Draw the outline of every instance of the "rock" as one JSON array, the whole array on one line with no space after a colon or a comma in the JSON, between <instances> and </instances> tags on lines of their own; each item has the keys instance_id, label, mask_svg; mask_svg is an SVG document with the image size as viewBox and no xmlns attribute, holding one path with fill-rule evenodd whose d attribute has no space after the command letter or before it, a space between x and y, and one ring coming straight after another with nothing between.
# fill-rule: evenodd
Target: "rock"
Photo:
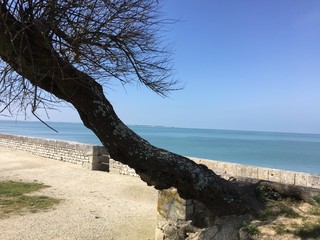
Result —
<instances>
[{"instance_id":1,"label":"rock","mask_svg":"<svg viewBox=\"0 0 320 240\"><path fill-rule=\"evenodd\" d=\"M246 227L243 227L239 229L239 239L242 240L252 240L252 239L247 230Z\"/></svg>"},{"instance_id":2,"label":"rock","mask_svg":"<svg viewBox=\"0 0 320 240\"><path fill-rule=\"evenodd\" d=\"M199 228L194 227L191 223L191 221L182 221L180 220L176 222L162 222L162 224L158 224L157 228L158 230L156 234L156 239L159 240L164 240L162 239L169 240L186 240L184 239L193 240L197 240L199 239L194 237L190 238L189 237L190 235L199 231Z\"/></svg>"},{"instance_id":3,"label":"rock","mask_svg":"<svg viewBox=\"0 0 320 240\"><path fill-rule=\"evenodd\" d=\"M184 240L199 240L200 234L201 234L203 230L200 230L194 233L187 233L187 238Z\"/></svg>"},{"instance_id":4,"label":"rock","mask_svg":"<svg viewBox=\"0 0 320 240\"><path fill-rule=\"evenodd\" d=\"M244 222L248 222L252 220L252 216L248 215L237 216L233 215L234 216L226 216L219 218L217 218L213 226L210 227L204 230L200 235L199 240L240 240L239 230L243 225Z\"/></svg>"}]
</instances>

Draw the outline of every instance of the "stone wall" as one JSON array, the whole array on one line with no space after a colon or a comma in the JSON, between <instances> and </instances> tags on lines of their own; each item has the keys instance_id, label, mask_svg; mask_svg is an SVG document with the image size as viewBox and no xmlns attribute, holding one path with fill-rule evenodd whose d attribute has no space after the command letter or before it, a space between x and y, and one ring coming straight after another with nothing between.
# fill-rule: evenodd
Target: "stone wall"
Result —
<instances>
[{"instance_id":1,"label":"stone wall","mask_svg":"<svg viewBox=\"0 0 320 240\"><path fill-rule=\"evenodd\" d=\"M109 170L111 173L115 173L123 175L133 176L135 177L139 177L138 173L137 175L135 171L135 170L131 168L127 165L115 160L111 159L109 159Z\"/></svg>"},{"instance_id":2,"label":"stone wall","mask_svg":"<svg viewBox=\"0 0 320 240\"><path fill-rule=\"evenodd\" d=\"M5 134L0 134L0 146L7 147L15 149L29 152L33 154L61 161L63 161L81 165L89 169L94 170L98 170L109 171L109 157L107 152L104 147L100 146L96 146L88 144L55 140L30 137L13 135Z\"/></svg>"},{"instance_id":3,"label":"stone wall","mask_svg":"<svg viewBox=\"0 0 320 240\"><path fill-rule=\"evenodd\" d=\"M190 159L198 163L206 165L210 169L216 173L226 178L233 177L237 178L238 177L257 179L270 181L287 184L316 188L320 189L320 175L315 174L311 174L300 172L288 171L276 169L251 166L244 165L233 163L216 161L191 157Z\"/></svg>"},{"instance_id":4,"label":"stone wall","mask_svg":"<svg viewBox=\"0 0 320 240\"><path fill-rule=\"evenodd\" d=\"M190 159L199 164L205 165L212 170L217 174L227 179L231 177L240 178L248 178L271 181L276 182L287 184L297 185L299 186L316 188L320 189L320 175L306 173L300 172L288 171L277 169L258 167L226 162L216 161L212 160L189 157ZM124 175L134 176L138 176L135 172L135 170L126 165L114 160L110 159L110 172L112 172Z\"/></svg>"},{"instance_id":5,"label":"stone wall","mask_svg":"<svg viewBox=\"0 0 320 240\"><path fill-rule=\"evenodd\" d=\"M175 188L170 188L158 192L158 203L157 207L158 215L156 230L156 240L168 240L185 239L185 234L191 227L205 228L211 225L215 219L203 204L194 200L181 198ZM263 168L238 164L194 158L190 158L195 162L206 165L210 169L214 171L218 174L227 179L231 177L240 178L249 178L265 180L287 184L316 188L320 189L320 175L289 171L267 168Z\"/></svg>"}]
</instances>

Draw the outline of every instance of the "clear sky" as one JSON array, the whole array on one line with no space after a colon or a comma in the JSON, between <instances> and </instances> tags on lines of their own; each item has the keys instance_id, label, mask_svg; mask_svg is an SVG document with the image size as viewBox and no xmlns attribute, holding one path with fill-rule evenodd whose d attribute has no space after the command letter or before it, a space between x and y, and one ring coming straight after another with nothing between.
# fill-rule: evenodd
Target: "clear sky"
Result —
<instances>
[{"instance_id":1,"label":"clear sky","mask_svg":"<svg viewBox=\"0 0 320 240\"><path fill-rule=\"evenodd\" d=\"M174 42L174 52L173 61L175 69L174 77L184 84L184 90L174 92L167 98L162 98L141 86L129 86L123 87L115 83L106 88L107 96L122 120L128 124L140 124L200 128L297 132L320 133L320 0L314 0L203 0L199 1L167 0L162 9L166 17L181 20L170 27L170 31L165 33L165 39ZM69 109L64 109L60 112L50 112L51 121L80 121L76 113Z\"/></svg>"}]
</instances>

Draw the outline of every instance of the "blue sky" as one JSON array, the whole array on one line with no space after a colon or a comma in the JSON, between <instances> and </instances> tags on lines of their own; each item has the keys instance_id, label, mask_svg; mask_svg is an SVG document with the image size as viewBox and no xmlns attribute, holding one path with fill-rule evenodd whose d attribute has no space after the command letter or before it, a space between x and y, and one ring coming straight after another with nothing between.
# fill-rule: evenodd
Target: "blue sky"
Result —
<instances>
[{"instance_id":1,"label":"blue sky","mask_svg":"<svg viewBox=\"0 0 320 240\"><path fill-rule=\"evenodd\" d=\"M104 90L122 120L128 124L141 124L201 128L272 131L320 133L320 0L314 0L214 0L191 1L175 0L167 0L162 9L166 18L182 19L170 27L170 31L165 33L165 38L174 43L174 52L173 61L175 69L174 77L184 84L184 90L174 92L167 98L162 98L141 86L137 85L123 87L115 82ZM62 109L62 112L50 112L51 121L80 121L76 113L69 109Z\"/></svg>"}]
</instances>

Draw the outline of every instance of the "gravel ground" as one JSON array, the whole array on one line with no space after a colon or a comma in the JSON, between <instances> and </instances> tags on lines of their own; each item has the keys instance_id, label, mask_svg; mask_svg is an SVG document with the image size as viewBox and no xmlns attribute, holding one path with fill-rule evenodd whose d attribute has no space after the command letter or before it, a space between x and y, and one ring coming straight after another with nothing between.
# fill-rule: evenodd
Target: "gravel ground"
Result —
<instances>
[{"instance_id":1,"label":"gravel ground","mask_svg":"<svg viewBox=\"0 0 320 240\"><path fill-rule=\"evenodd\" d=\"M154 235L156 223L156 213L157 191L143 182L138 178L84 169L80 166L40 157L11 149L0 147L0 181L7 180L36 181L52 186L41 191L42 194L64 200L53 209L46 212L30 213L23 215L15 215L5 219L0 219L0 240L28 240L58 239L65 240L72 239L83 240L99 239L116 240L141 240L154 239Z\"/></svg>"}]
</instances>

